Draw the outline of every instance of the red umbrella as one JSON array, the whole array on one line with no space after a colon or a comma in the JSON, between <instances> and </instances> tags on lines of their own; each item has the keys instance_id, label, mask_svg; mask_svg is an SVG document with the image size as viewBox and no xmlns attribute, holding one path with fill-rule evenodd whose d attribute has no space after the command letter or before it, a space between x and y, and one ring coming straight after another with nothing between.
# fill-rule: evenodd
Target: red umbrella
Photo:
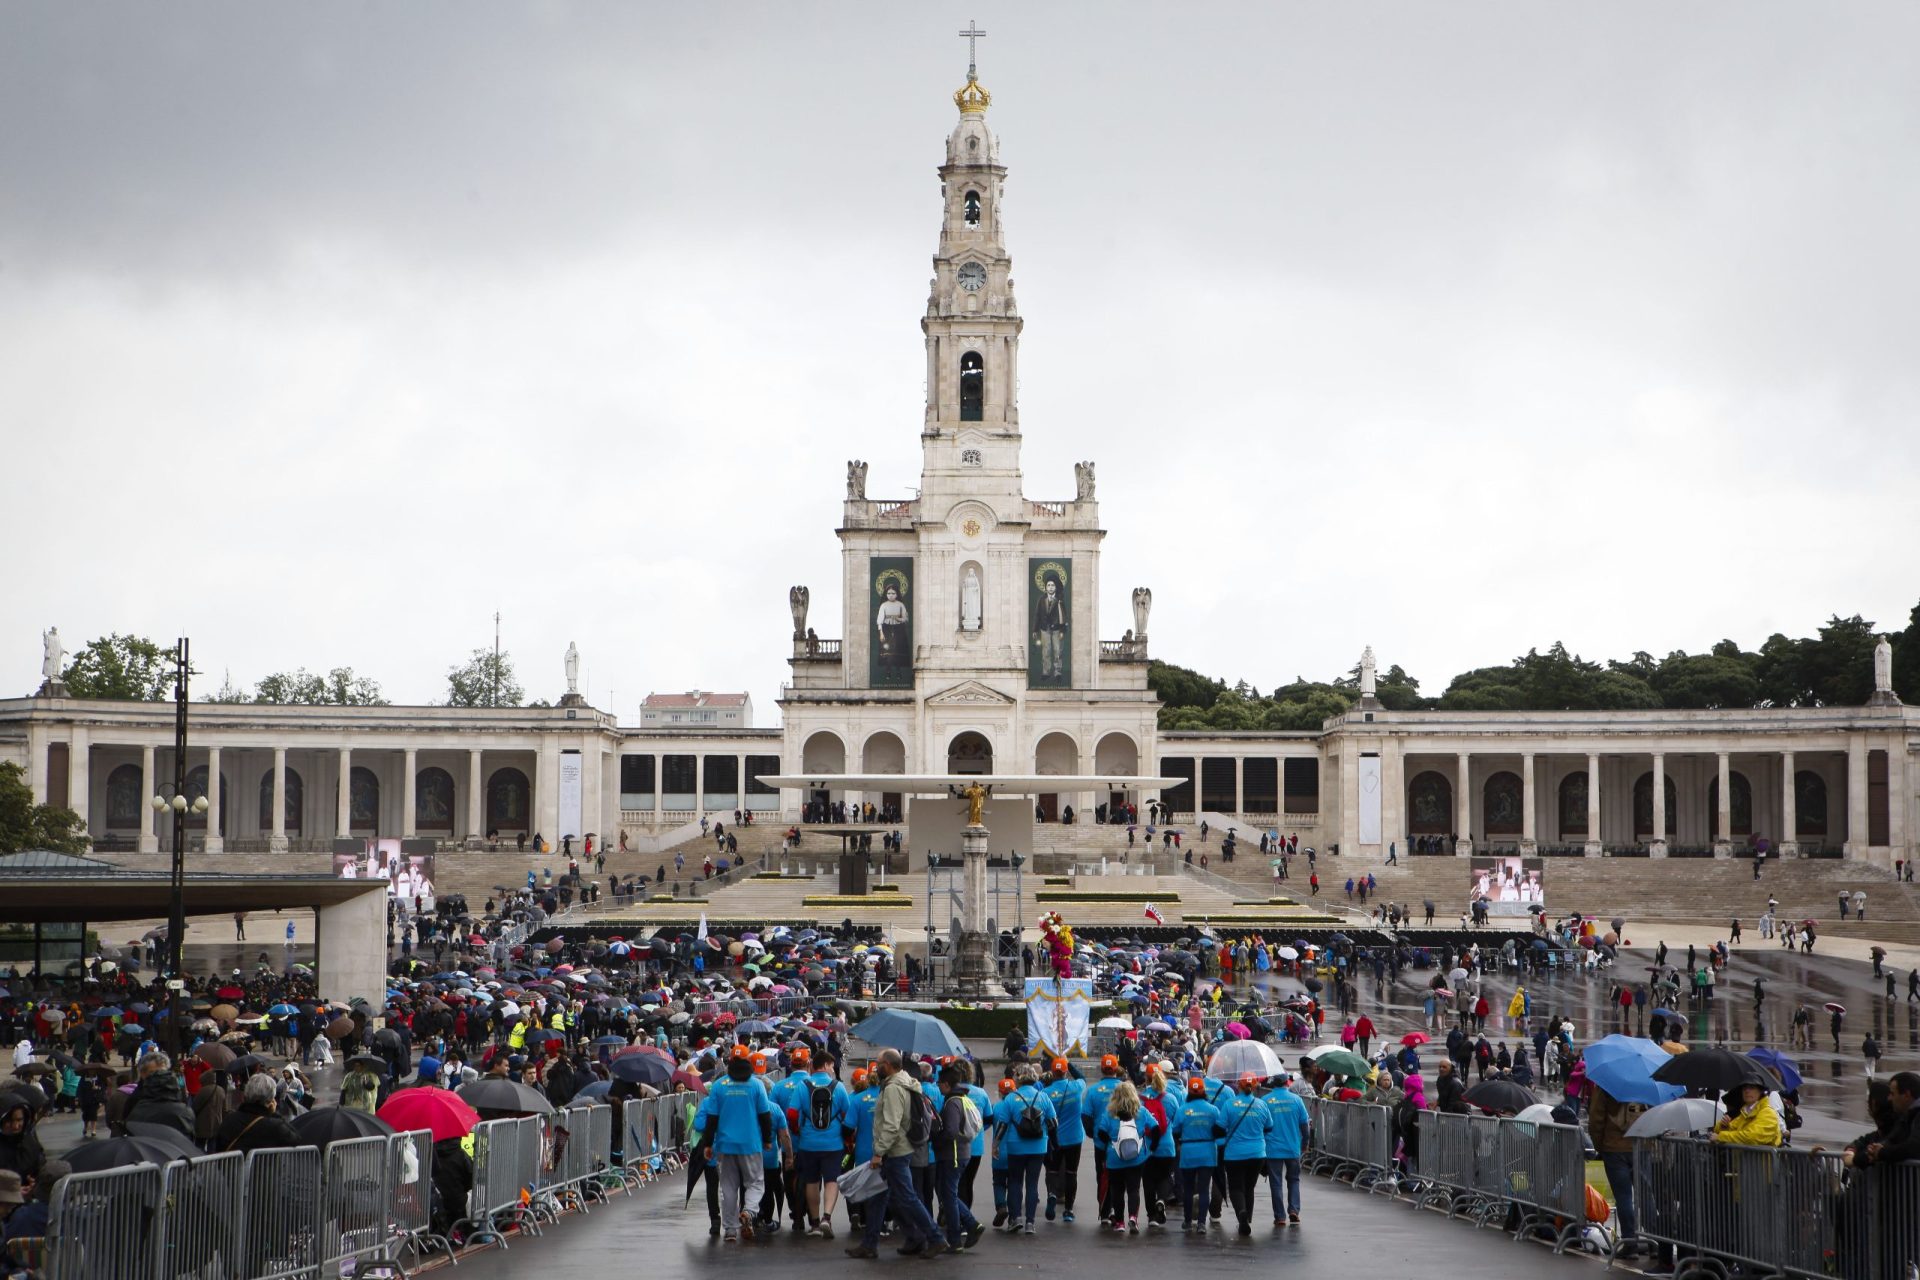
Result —
<instances>
[{"instance_id":1,"label":"red umbrella","mask_svg":"<svg viewBox=\"0 0 1920 1280\"><path fill-rule=\"evenodd\" d=\"M245 998L245 991L239 986L227 985L216 989L216 997L223 1000L237 1000Z\"/></svg>"},{"instance_id":2,"label":"red umbrella","mask_svg":"<svg viewBox=\"0 0 1920 1280\"><path fill-rule=\"evenodd\" d=\"M397 1090L375 1114L398 1131L429 1129L436 1141L467 1136L480 1121L478 1113L462 1099L446 1090L427 1086Z\"/></svg>"},{"instance_id":3,"label":"red umbrella","mask_svg":"<svg viewBox=\"0 0 1920 1280\"><path fill-rule=\"evenodd\" d=\"M1844 1014L1846 1010L1843 1005L1833 1002L1827 1002L1824 1007L1828 1011L1835 1013Z\"/></svg>"},{"instance_id":4,"label":"red umbrella","mask_svg":"<svg viewBox=\"0 0 1920 1280\"><path fill-rule=\"evenodd\" d=\"M651 1056L660 1058L669 1064L677 1066L677 1060L671 1052L652 1044L635 1044L619 1050L611 1056L613 1060L636 1056Z\"/></svg>"},{"instance_id":5,"label":"red umbrella","mask_svg":"<svg viewBox=\"0 0 1920 1280\"><path fill-rule=\"evenodd\" d=\"M693 1093L703 1098L707 1091L706 1083L699 1076L697 1072L684 1068L675 1072L671 1078L669 1084L685 1083Z\"/></svg>"},{"instance_id":6,"label":"red umbrella","mask_svg":"<svg viewBox=\"0 0 1920 1280\"><path fill-rule=\"evenodd\" d=\"M1413 1047L1429 1043L1430 1037L1421 1031L1413 1031L1404 1035L1401 1039L1401 1043L1406 1046Z\"/></svg>"}]
</instances>

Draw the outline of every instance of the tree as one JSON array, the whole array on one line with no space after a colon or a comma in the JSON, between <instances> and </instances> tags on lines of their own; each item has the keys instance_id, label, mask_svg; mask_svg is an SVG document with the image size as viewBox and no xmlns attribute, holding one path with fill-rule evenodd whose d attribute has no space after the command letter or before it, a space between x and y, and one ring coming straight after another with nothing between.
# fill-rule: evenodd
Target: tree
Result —
<instances>
[{"instance_id":1,"label":"tree","mask_svg":"<svg viewBox=\"0 0 1920 1280\"><path fill-rule=\"evenodd\" d=\"M171 697L175 663L172 648L163 648L148 638L116 633L92 641L75 656L62 677L73 696L83 698L146 701L164 701Z\"/></svg>"},{"instance_id":2,"label":"tree","mask_svg":"<svg viewBox=\"0 0 1920 1280\"><path fill-rule=\"evenodd\" d=\"M351 668L334 668L324 676L309 672L303 667L290 672L275 673L264 678L257 684L253 702L281 705L388 705L379 684L373 680L357 676Z\"/></svg>"},{"instance_id":3,"label":"tree","mask_svg":"<svg viewBox=\"0 0 1920 1280\"><path fill-rule=\"evenodd\" d=\"M46 850L74 854L87 852L88 843L83 819L71 809L35 803L24 769L15 761L0 762L0 853L12 853L30 850Z\"/></svg>"},{"instance_id":4,"label":"tree","mask_svg":"<svg viewBox=\"0 0 1920 1280\"><path fill-rule=\"evenodd\" d=\"M474 650L469 660L448 670L450 691L446 705L460 707L505 706L520 706L524 698L524 691L515 678L510 655L483 648Z\"/></svg>"},{"instance_id":5,"label":"tree","mask_svg":"<svg viewBox=\"0 0 1920 1280\"><path fill-rule=\"evenodd\" d=\"M1905 703L1920 704L1920 603L1911 612L1908 625L1904 631L1893 634L1889 639L1893 647L1892 680L1894 691Z\"/></svg>"},{"instance_id":6,"label":"tree","mask_svg":"<svg viewBox=\"0 0 1920 1280\"><path fill-rule=\"evenodd\" d=\"M1223 681L1211 680L1195 671L1157 660L1151 660L1149 664L1148 685L1159 697L1165 709L1211 707L1225 687Z\"/></svg>"},{"instance_id":7,"label":"tree","mask_svg":"<svg viewBox=\"0 0 1920 1280\"><path fill-rule=\"evenodd\" d=\"M209 703L226 704L244 704L253 700L248 693L234 685L230 672L224 672L222 686L215 692L205 696L204 700Z\"/></svg>"}]
</instances>

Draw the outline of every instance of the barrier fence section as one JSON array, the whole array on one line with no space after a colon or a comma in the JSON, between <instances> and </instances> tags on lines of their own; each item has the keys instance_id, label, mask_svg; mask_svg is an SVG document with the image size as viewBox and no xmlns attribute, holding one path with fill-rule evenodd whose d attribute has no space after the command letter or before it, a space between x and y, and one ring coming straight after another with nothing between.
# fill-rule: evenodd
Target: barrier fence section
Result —
<instances>
[{"instance_id":1,"label":"barrier fence section","mask_svg":"<svg viewBox=\"0 0 1920 1280\"><path fill-rule=\"evenodd\" d=\"M429 1130L415 1130L394 1135L388 1142L388 1182L391 1206L391 1225L396 1248L407 1248L418 1254L432 1244L452 1255L452 1246L445 1236L434 1231L432 1225L433 1171L433 1138Z\"/></svg>"},{"instance_id":2,"label":"barrier fence section","mask_svg":"<svg viewBox=\"0 0 1920 1280\"><path fill-rule=\"evenodd\" d=\"M245 1232L244 1276L318 1277L321 1266L321 1202L322 1154L316 1147L260 1149L246 1153L243 1173Z\"/></svg>"},{"instance_id":3,"label":"barrier fence section","mask_svg":"<svg viewBox=\"0 0 1920 1280\"><path fill-rule=\"evenodd\" d=\"M168 1276L225 1276L238 1274L244 1243L245 1154L234 1152L169 1165L164 1169L165 1211L161 1229L160 1274Z\"/></svg>"},{"instance_id":4,"label":"barrier fence section","mask_svg":"<svg viewBox=\"0 0 1920 1280\"><path fill-rule=\"evenodd\" d=\"M374 1136L332 1142L324 1149L320 1204L322 1267L330 1274L341 1274L348 1260L387 1253L389 1241L388 1220L391 1141L388 1137Z\"/></svg>"},{"instance_id":5,"label":"barrier fence section","mask_svg":"<svg viewBox=\"0 0 1920 1280\"><path fill-rule=\"evenodd\" d=\"M1312 1126L1312 1158L1308 1166L1315 1172L1328 1172L1337 1180L1350 1181L1356 1188L1389 1192L1393 1189L1393 1138L1390 1109L1382 1105L1321 1099L1307 1099Z\"/></svg>"},{"instance_id":6,"label":"barrier fence section","mask_svg":"<svg viewBox=\"0 0 1920 1280\"><path fill-rule=\"evenodd\" d=\"M68 1175L54 1191L46 1240L46 1274L49 1280L145 1280L156 1273L160 1234L155 1225L163 1200L163 1173L157 1166Z\"/></svg>"}]
</instances>

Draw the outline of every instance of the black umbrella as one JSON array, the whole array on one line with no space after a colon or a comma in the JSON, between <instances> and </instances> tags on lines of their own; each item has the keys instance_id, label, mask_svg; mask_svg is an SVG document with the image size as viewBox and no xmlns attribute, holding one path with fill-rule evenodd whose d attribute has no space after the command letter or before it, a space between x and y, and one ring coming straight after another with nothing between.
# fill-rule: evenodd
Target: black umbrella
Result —
<instances>
[{"instance_id":1,"label":"black umbrella","mask_svg":"<svg viewBox=\"0 0 1920 1280\"><path fill-rule=\"evenodd\" d=\"M613 1079L634 1084L643 1084L665 1088L676 1067L664 1058L653 1054L639 1054L635 1053L614 1059L608 1069Z\"/></svg>"},{"instance_id":2,"label":"black umbrella","mask_svg":"<svg viewBox=\"0 0 1920 1280\"><path fill-rule=\"evenodd\" d=\"M324 1147L334 1142L374 1136L392 1136L396 1131L392 1126L371 1113L352 1108L338 1107L322 1107L300 1115L288 1122L307 1144Z\"/></svg>"},{"instance_id":3,"label":"black umbrella","mask_svg":"<svg viewBox=\"0 0 1920 1280\"><path fill-rule=\"evenodd\" d=\"M1532 1090L1509 1079L1489 1079L1468 1088L1463 1095L1464 1101L1473 1106L1496 1113L1515 1114L1540 1101Z\"/></svg>"},{"instance_id":4,"label":"black umbrella","mask_svg":"<svg viewBox=\"0 0 1920 1280\"><path fill-rule=\"evenodd\" d=\"M172 1133L173 1141L149 1135L86 1142L72 1150L66 1157L72 1171L78 1173L96 1172L142 1164L167 1164L180 1159L198 1156L205 1154L190 1146L180 1134Z\"/></svg>"},{"instance_id":5,"label":"black umbrella","mask_svg":"<svg viewBox=\"0 0 1920 1280\"><path fill-rule=\"evenodd\" d=\"M272 1065L268 1060L258 1055L249 1053L234 1059L223 1069L237 1079L243 1078L259 1067Z\"/></svg>"},{"instance_id":6,"label":"black umbrella","mask_svg":"<svg viewBox=\"0 0 1920 1280\"><path fill-rule=\"evenodd\" d=\"M465 1085L456 1091L459 1097L477 1111L542 1114L551 1113L555 1109L546 1097L533 1088L507 1079L486 1078Z\"/></svg>"},{"instance_id":7,"label":"black umbrella","mask_svg":"<svg viewBox=\"0 0 1920 1280\"><path fill-rule=\"evenodd\" d=\"M1692 1091L1710 1090L1727 1092L1750 1082L1769 1092L1777 1086L1760 1062L1750 1057L1720 1048L1707 1048L1675 1055L1653 1071L1653 1080L1682 1087Z\"/></svg>"}]
</instances>

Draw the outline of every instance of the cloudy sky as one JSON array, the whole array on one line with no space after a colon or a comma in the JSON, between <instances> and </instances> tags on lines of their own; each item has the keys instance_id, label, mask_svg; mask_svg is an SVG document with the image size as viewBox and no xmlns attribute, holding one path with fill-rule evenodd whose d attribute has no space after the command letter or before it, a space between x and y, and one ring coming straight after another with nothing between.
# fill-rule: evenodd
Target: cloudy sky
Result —
<instances>
[{"instance_id":1,"label":"cloudy sky","mask_svg":"<svg viewBox=\"0 0 1920 1280\"><path fill-rule=\"evenodd\" d=\"M632 720L646 690L748 688L769 724L786 654L788 584L812 584L816 619L838 617L836 525L847 457L870 460L870 494L905 497L918 481L924 292L940 214L936 175L973 17L1009 177L1006 218L1026 325L1020 391L1028 494L1070 497L1073 459L1096 458L1107 537L1102 634L1128 627L1126 587L1153 587L1155 655L1259 686L1344 672L1366 642L1428 683L1559 640L1594 658L1809 632L1836 609L1899 627L1920 593L1920 176L1920 10L1907 3L1066 5L1011 5L7 4L0 23L0 421L11 581L0 615L0 693L31 691L49 622L74 646L109 630L193 638L198 666L246 686L274 669L350 665L408 703L444 698L446 667L501 630L532 697L562 691L561 652L576 639L592 700Z\"/></svg>"}]
</instances>

